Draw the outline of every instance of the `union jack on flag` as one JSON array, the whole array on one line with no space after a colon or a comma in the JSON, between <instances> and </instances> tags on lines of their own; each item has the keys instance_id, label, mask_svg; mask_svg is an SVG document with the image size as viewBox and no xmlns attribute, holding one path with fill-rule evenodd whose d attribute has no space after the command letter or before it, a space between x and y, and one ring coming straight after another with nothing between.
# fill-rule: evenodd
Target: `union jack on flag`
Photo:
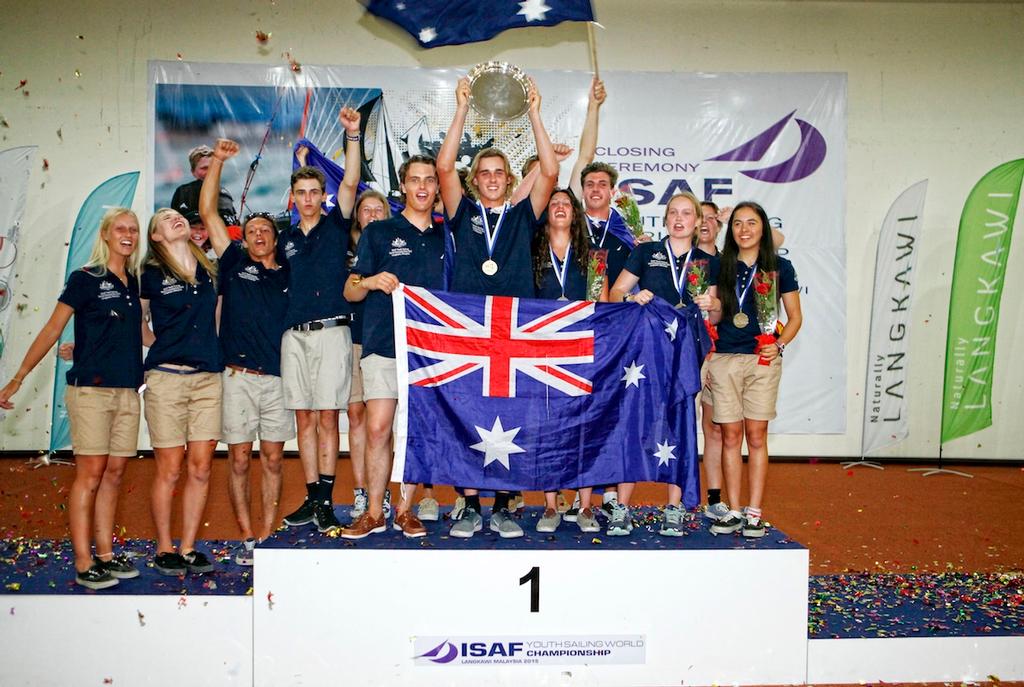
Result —
<instances>
[{"instance_id":1,"label":"union jack on flag","mask_svg":"<svg viewBox=\"0 0 1024 687\"><path fill-rule=\"evenodd\" d=\"M407 316L406 338L409 351L438 362L409 371L409 383L421 387L436 387L482 370L482 397L516 397L518 372L570 396L590 394L593 389L591 378L570 371L567 366L594 363L594 330L574 331L567 329L593 315L595 306L589 302L556 302L559 308L521 313L521 299L501 296L485 296L482 318L477 318L446 303L426 289L406 286L406 298L422 314L422 319Z\"/></svg>"},{"instance_id":2,"label":"union jack on flag","mask_svg":"<svg viewBox=\"0 0 1024 687\"><path fill-rule=\"evenodd\" d=\"M658 481L682 485L687 506L696 505L699 497L694 402L699 385L699 353L688 331L704 331L698 310L678 310L660 300L648 305L556 301L440 292L404 285L392 293L399 400L396 417L394 479L410 483L431 483L490 489L550 490L633 481Z\"/></svg>"}]
</instances>

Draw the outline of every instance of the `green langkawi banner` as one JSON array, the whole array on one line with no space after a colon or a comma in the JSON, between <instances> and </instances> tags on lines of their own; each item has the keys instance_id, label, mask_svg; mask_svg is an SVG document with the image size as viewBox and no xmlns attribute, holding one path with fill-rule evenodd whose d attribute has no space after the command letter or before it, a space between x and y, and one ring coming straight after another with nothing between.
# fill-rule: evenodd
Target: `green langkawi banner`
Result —
<instances>
[{"instance_id":1,"label":"green langkawi banner","mask_svg":"<svg viewBox=\"0 0 1024 687\"><path fill-rule=\"evenodd\" d=\"M992 388L998 320L1006 266L1024 173L1024 158L1000 165L985 175L976 185L966 201L960 221L951 290L945 365L941 437L943 443L986 428L992 424Z\"/></svg>"}]
</instances>

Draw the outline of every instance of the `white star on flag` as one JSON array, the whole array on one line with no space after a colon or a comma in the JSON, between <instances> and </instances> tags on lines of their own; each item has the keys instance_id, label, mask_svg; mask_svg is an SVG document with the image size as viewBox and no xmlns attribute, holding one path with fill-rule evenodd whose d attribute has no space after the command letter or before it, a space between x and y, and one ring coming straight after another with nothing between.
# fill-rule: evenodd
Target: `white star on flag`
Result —
<instances>
[{"instance_id":1,"label":"white star on flag","mask_svg":"<svg viewBox=\"0 0 1024 687\"><path fill-rule=\"evenodd\" d=\"M515 428L505 431L501 423L500 417L496 417L492 429L487 430L478 426L475 427L482 441L472 445L469 448L485 453L484 467L493 462L499 462L508 470L510 470L509 455L515 453L522 453L526 451L512 442L522 427Z\"/></svg>"},{"instance_id":2,"label":"white star on flag","mask_svg":"<svg viewBox=\"0 0 1024 687\"><path fill-rule=\"evenodd\" d=\"M675 339L679 324L678 319L673 319L673 321L665 327L664 331L665 331L669 334L670 340L674 341Z\"/></svg>"},{"instance_id":3,"label":"white star on flag","mask_svg":"<svg viewBox=\"0 0 1024 687\"><path fill-rule=\"evenodd\" d=\"M625 373L621 380L625 382L625 387L627 388L632 385L632 386L639 387L639 380L647 378L642 372L644 365L637 365L634 360L629 367L624 367L623 369Z\"/></svg>"},{"instance_id":4,"label":"white star on flag","mask_svg":"<svg viewBox=\"0 0 1024 687\"><path fill-rule=\"evenodd\" d=\"M432 27L428 27L423 29L419 33L419 40L424 43L428 43L436 39L437 35L436 30Z\"/></svg>"},{"instance_id":5,"label":"white star on flag","mask_svg":"<svg viewBox=\"0 0 1024 687\"><path fill-rule=\"evenodd\" d=\"M677 446L669 445L667 441L663 444L658 441L658 451L652 454L659 459L658 464L659 466L664 465L669 465L669 460L677 460L677 456L674 456L673 451Z\"/></svg>"},{"instance_id":6,"label":"white star on flag","mask_svg":"<svg viewBox=\"0 0 1024 687\"><path fill-rule=\"evenodd\" d=\"M543 0L526 0L519 3L521 9L517 14L522 15L529 21L543 21L547 12L551 10L551 7L545 4Z\"/></svg>"},{"instance_id":7,"label":"white star on flag","mask_svg":"<svg viewBox=\"0 0 1024 687\"><path fill-rule=\"evenodd\" d=\"M334 202L335 194L328 194L325 199L324 202L325 207L329 210L333 209L336 203Z\"/></svg>"}]
</instances>

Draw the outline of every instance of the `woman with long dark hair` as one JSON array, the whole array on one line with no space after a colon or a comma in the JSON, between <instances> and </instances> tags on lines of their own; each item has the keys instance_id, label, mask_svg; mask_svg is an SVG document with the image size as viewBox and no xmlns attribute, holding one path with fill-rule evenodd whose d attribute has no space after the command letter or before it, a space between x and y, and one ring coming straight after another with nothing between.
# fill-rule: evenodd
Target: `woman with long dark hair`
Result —
<instances>
[{"instance_id":1,"label":"woman with long dark hair","mask_svg":"<svg viewBox=\"0 0 1024 687\"><path fill-rule=\"evenodd\" d=\"M145 361L145 415L157 465L151 493L151 507L157 534L155 569L166 576L209 572L215 569L205 553L195 550L195 541L206 503L215 442L221 439L222 365L216 325L217 294L215 266L190 239L188 221L175 210L164 208L155 212L148 227L149 251L140 284L144 319L151 320L152 330L143 321L142 337L150 348ZM171 536L172 499L183 466L187 475L183 492L183 532L176 552Z\"/></svg>"},{"instance_id":2,"label":"woman with long dark hair","mask_svg":"<svg viewBox=\"0 0 1024 687\"><path fill-rule=\"evenodd\" d=\"M733 208L722 254L719 285L722 313L716 350L710 361L710 385L714 400L713 421L721 426L723 443L722 462L730 510L710 527L713 534L732 533L741 530L744 537L755 538L765 535L761 508L767 476L768 462L767 423L776 416L776 402L782 370L782 353L803 325L796 273L790 261L777 255L767 214L758 203L744 201ZM741 512L735 509L740 502L743 465L741 451L745 434L748 448L749 504ZM780 300L787 316L781 335L777 333Z\"/></svg>"},{"instance_id":3,"label":"woman with long dark hair","mask_svg":"<svg viewBox=\"0 0 1024 687\"><path fill-rule=\"evenodd\" d=\"M29 348L16 374L0 392L0 408L13 409L10 399L30 373L54 345L73 314L75 339L72 368L68 371L65 401L71 425L72 448L75 456L75 479L69 494L68 512L77 584L96 590L118 585L118 580L136 577L140 573L124 555L113 555L113 530L120 483L129 457L136 456L140 409L138 390L142 383L141 311L138 279L140 231L137 216L128 208L112 208L103 216L88 264L71 274L52 315Z\"/></svg>"},{"instance_id":4,"label":"woman with long dark hair","mask_svg":"<svg viewBox=\"0 0 1024 687\"><path fill-rule=\"evenodd\" d=\"M533 271L537 298L557 300L579 301L588 299L587 286L590 245L581 204L569 189L557 188L552 192L545 215L543 229L534 234L532 256ZM596 532L600 529L590 505L593 486L579 486L578 496L581 506L576 518L577 526L584 532ZM545 510L536 526L537 532L554 532L560 524L561 516L557 510L557 490L545 490ZM598 301L607 301L607 280L603 279L602 292Z\"/></svg>"}]
</instances>

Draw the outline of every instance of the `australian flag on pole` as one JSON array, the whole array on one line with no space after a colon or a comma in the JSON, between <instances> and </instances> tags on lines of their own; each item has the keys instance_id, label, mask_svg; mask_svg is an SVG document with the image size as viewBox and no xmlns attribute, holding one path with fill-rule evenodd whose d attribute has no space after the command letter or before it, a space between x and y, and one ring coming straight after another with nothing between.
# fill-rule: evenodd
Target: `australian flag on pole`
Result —
<instances>
[{"instance_id":1,"label":"australian flag on pole","mask_svg":"<svg viewBox=\"0 0 1024 687\"><path fill-rule=\"evenodd\" d=\"M436 292L404 285L393 295L399 394L394 478L409 483L435 483L496 490L549 490L635 481L655 481L681 485L687 508L699 503L694 397L699 389L699 342L691 334L691 320L700 315L657 300L647 306L542 300Z\"/></svg>"},{"instance_id":2,"label":"australian flag on pole","mask_svg":"<svg viewBox=\"0 0 1024 687\"><path fill-rule=\"evenodd\" d=\"M594 21L594 15L591 0L370 0L367 5L368 11L397 24L414 37L424 48L484 41L508 29L531 26L552 26L565 21Z\"/></svg>"}]
</instances>

